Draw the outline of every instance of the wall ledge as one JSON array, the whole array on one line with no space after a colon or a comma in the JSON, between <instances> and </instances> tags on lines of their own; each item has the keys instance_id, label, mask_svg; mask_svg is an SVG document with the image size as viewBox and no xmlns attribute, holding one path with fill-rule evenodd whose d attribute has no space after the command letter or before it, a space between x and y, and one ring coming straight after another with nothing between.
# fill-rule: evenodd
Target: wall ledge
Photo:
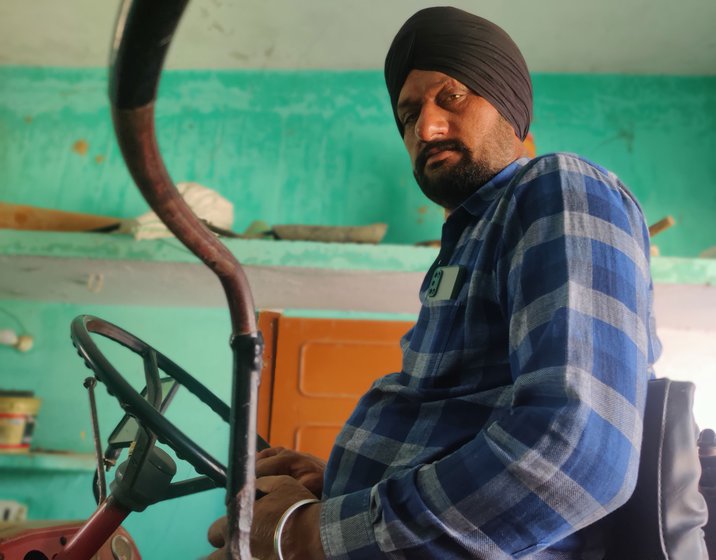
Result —
<instances>
[{"instance_id":1,"label":"wall ledge","mask_svg":"<svg viewBox=\"0 0 716 560\"><path fill-rule=\"evenodd\" d=\"M104 234L31 232L0 229L0 299L64 302L93 305L120 305L198 307L221 307L226 305L224 294L216 277L174 238L138 242L127 236ZM231 239L225 244L244 266L257 308L319 310L343 313L394 315L415 315L419 309L417 294L425 273L437 255L437 249L413 246L337 244L311 242ZM655 306L658 325L666 328L716 330L711 311L716 308L716 260L667 257L652 257L652 274L655 284Z\"/></svg>"},{"instance_id":2,"label":"wall ledge","mask_svg":"<svg viewBox=\"0 0 716 560\"><path fill-rule=\"evenodd\" d=\"M94 454L87 454L44 450L42 451L32 451L28 453L0 454L0 472L9 470L20 471L58 471L63 472L92 471L97 468L97 461Z\"/></svg>"}]
</instances>

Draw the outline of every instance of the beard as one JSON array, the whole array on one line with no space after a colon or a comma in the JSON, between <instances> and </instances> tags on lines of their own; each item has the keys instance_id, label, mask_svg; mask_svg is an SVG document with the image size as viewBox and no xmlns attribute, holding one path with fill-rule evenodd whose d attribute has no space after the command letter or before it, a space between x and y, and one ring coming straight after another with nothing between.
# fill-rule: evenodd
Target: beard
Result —
<instances>
[{"instance_id":1,"label":"beard","mask_svg":"<svg viewBox=\"0 0 716 560\"><path fill-rule=\"evenodd\" d=\"M488 182L517 157L514 143L516 139L513 127L501 117L486 135L487 139L481 147L480 153L473 153L462 141L455 139L439 140L426 143L416 158L414 166L414 176L423 193L431 200L449 210L453 210L459 206L480 188ZM451 164L444 160L436 162L426 171L426 165L430 152L435 150L449 150L460 154L459 160Z\"/></svg>"},{"instance_id":2,"label":"beard","mask_svg":"<svg viewBox=\"0 0 716 560\"><path fill-rule=\"evenodd\" d=\"M419 154L415 162L414 176L420 188L427 198L445 208L452 210L459 206L500 171L505 165L496 166L475 157L471 151L460 140L442 140L428 143ZM429 151L436 150L449 150L460 154L460 158L457 162L450 164L444 161L439 161L431 167L430 174L426 173L426 162L429 156Z\"/></svg>"}]
</instances>

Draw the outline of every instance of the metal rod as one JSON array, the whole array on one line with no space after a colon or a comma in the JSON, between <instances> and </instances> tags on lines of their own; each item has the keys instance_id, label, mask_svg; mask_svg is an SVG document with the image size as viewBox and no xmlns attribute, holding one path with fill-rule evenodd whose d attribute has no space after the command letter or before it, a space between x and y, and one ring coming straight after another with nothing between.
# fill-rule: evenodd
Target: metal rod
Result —
<instances>
[{"instance_id":1,"label":"metal rod","mask_svg":"<svg viewBox=\"0 0 716 560\"><path fill-rule=\"evenodd\" d=\"M104 463L98 418L94 391L97 381L95 378L90 376L85 379L83 385L87 389L89 397L95 452L97 459L97 476L98 504L104 503L107 495L106 490L105 463Z\"/></svg>"},{"instance_id":2,"label":"metal rod","mask_svg":"<svg viewBox=\"0 0 716 560\"><path fill-rule=\"evenodd\" d=\"M229 520L229 560L252 558L249 547L255 492L255 467L257 400L259 375L261 366L263 343L260 335L242 335L232 337L231 342L234 358L234 379L231 404L229 460L227 478L227 512Z\"/></svg>"},{"instance_id":3,"label":"metal rod","mask_svg":"<svg viewBox=\"0 0 716 560\"><path fill-rule=\"evenodd\" d=\"M113 121L118 142L128 168L136 184L151 207L177 238L212 270L221 283L226 295L232 326L231 344L234 351L234 362L230 424L230 450L227 492L227 511L230 521L230 553L232 560L251 560L249 543L255 490L256 411L258 395L257 384L261 355L260 335L257 331L254 303L246 277L237 259L195 215L177 191L163 163L156 139L154 112L154 102L163 61L175 30L188 0L173 0L162 2L154 0L125 0L121 6L116 28L110 82Z\"/></svg>"},{"instance_id":4,"label":"metal rod","mask_svg":"<svg viewBox=\"0 0 716 560\"><path fill-rule=\"evenodd\" d=\"M112 111L117 138L127 166L144 197L155 212L180 241L208 266L221 282L226 296L230 314L233 335L256 334L255 308L247 279L237 259L192 211L176 189L165 167L156 141L154 115L154 103L133 110L120 110L115 107Z\"/></svg>"}]
</instances>

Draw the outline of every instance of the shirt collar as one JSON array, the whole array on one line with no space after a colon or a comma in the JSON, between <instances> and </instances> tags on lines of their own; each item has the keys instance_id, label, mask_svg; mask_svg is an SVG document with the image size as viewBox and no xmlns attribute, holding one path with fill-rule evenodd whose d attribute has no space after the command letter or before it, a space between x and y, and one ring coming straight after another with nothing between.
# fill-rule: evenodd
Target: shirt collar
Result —
<instances>
[{"instance_id":1,"label":"shirt collar","mask_svg":"<svg viewBox=\"0 0 716 560\"><path fill-rule=\"evenodd\" d=\"M479 218L486 209L490 203L498 197L502 189L508 185L515 175L529 160L526 158L521 158L514 161L497 173L492 179L482 186L473 194L467 199L463 203L453 214L458 213L459 209L463 209L474 216Z\"/></svg>"},{"instance_id":2,"label":"shirt collar","mask_svg":"<svg viewBox=\"0 0 716 560\"><path fill-rule=\"evenodd\" d=\"M475 218L480 219L491 203L499 196L501 192L512 180L516 174L529 160L525 158L521 158L511 163L495 175L492 179L482 186L448 216L442 227L441 250L437 260L435 266L444 264L452 253L467 225L473 222Z\"/></svg>"}]
</instances>

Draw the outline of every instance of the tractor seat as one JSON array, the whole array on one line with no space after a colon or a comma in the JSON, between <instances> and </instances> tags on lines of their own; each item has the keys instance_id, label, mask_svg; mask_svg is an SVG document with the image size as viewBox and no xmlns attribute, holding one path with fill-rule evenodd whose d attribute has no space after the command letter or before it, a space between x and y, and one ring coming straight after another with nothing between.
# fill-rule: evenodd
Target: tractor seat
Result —
<instances>
[{"instance_id":1,"label":"tractor seat","mask_svg":"<svg viewBox=\"0 0 716 560\"><path fill-rule=\"evenodd\" d=\"M707 520L707 504L699 488L701 468L697 443L698 431L692 413L694 389L693 383L662 378L649 381L648 385L640 463L636 487L632 496L624 505L604 518L605 532L610 538L606 560L707 560L708 556L704 530ZM716 551L711 551L715 559Z\"/></svg>"}]
</instances>

